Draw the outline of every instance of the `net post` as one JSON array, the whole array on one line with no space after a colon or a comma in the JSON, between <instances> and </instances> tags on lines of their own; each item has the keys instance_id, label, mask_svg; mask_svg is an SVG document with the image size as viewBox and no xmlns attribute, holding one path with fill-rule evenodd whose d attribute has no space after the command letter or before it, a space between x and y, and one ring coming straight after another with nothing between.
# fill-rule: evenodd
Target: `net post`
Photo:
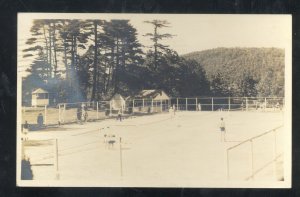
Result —
<instances>
[{"instance_id":1,"label":"net post","mask_svg":"<svg viewBox=\"0 0 300 197\"><path fill-rule=\"evenodd\" d=\"M198 104L197 97L195 99L196 104L195 102L196 107L195 105L196 112L197 111L200 109L197 109Z\"/></svg>"},{"instance_id":2,"label":"net post","mask_svg":"<svg viewBox=\"0 0 300 197\"><path fill-rule=\"evenodd\" d=\"M253 145L253 141L251 138L250 142L251 146L251 158L250 156L251 160L251 179L254 180L254 160Z\"/></svg>"},{"instance_id":3,"label":"net post","mask_svg":"<svg viewBox=\"0 0 300 197\"><path fill-rule=\"evenodd\" d=\"M214 111L214 100L212 96L212 111Z\"/></svg>"},{"instance_id":4,"label":"net post","mask_svg":"<svg viewBox=\"0 0 300 197\"><path fill-rule=\"evenodd\" d=\"M248 111L248 97L246 97L246 111Z\"/></svg>"},{"instance_id":5,"label":"net post","mask_svg":"<svg viewBox=\"0 0 300 197\"><path fill-rule=\"evenodd\" d=\"M97 119L99 119L99 104L98 100L96 104L97 114Z\"/></svg>"},{"instance_id":6,"label":"net post","mask_svg":"<svg viewBox=\"0 0 300 197\"><path fill-rule=\"evenodd\" d=\"M144 111L144 98L142 101L143 109Z\"/></svg>"},{"instance_id":7,"label":"net post","mask_svg":"<svg viewBox=\"0 0 300 197\"><path fill-rule=\"evenodd\" d=\"M55 176L58 181L59 177L59 173L58 160L58 140L56 137L55 142L55 146L54 144L55 152Z\"/></svg>"},{"instance_id":8,"label":"net post","mask_svg":"<svg viewBox=\"0 0 300 197\"><path fill-rule=\"evenodd\" d=\"M120 156L120 174L122 178L123 174L123 167L122 162L123 164L122 159L122 147L121 142L122 144L122 139L120 136L119 142Z\"/></svg>"},{"instance_id":9,"label":"net post","mask_svg":"<svg viewBox=\"0 0 300 197\"><path fill-rule=\"evenodd\" d=\"M177 111L179 109L178 106L178 98L176 98L176 105L177 103L176 107Z\"/></svg>"},{"instance_id":10,"label":"net post","mask_svg":"<svg viewBox=\"0 0 300 197\"><path fill-rule=\"evenodd\" d=\"M229 97L228 102L229 107L228 105L229 112L231 109L231 97Z\"/></svg>"},{"instance_id":11,"label":"net post","mask_svg":"<svg viewBox=\"0 0 300 197\"><path fill-rule=\"evenodd\" d=\"M47 125L47 105L45 105L44 112L45 116L44 114L45 117L44 120L44 124Z\"/></svg>"},{"instance_id":12,"label":"net post","mask_svg":"<svg viewBox=\"0 0 300 197\"><path fill-rule=\"evenodd\" d=\"M59 114L58 120L59 118L59 123L61 123L61 106L62 105L58 104L58 109L59 107L58 111L59 109L58 113L59 111L58 116Z\"/></svg>"},{"instance_id":13,"label":"net post","mask_svg":"<svg viewBox=\"0 0 300 197\"><path fill-rule=\"evenodd\" d=\"M109 104L110 108L109 116L112 116L112 102L111 100Z\"/></svg>"},{"instance_id":14,"label":"net post","mask_svg":"<svg viewBox=\"0 0 300 197\"><path fill-rule=\"evenodd\" d=\"M273 164L274 162L273 166L273 170L274 180L278 179L277 178L276 167L277 158L276 160L277 154L277 140L276 133L276 129L273 130L274 138L274 143L273 147L274 145L273 149L274 153L273 153L274 155Z\"/></svg>"},{"instance_id":15,"label":"net post","mask_svg":"<svg viewBox=\"0 0 300 197\"><path fill-rule=\"evenodd\" d=\"M230 169L229 166L229 151L227 148L226 152L227 166L227 180L231 179L230 178L230 175L229 172L230 174L229 169Z\"/></svg>"},{"instance_id":16,"label":"net post","mask_svg":"<svg viewBox=\"0 0 300 197\"><path fill-rule=\"evenodd\" d=\"M163 111L162 104L162 100L160 100L160 104L161 112Z\"/></svg>"},{"instance_id":17,"label":"net post","mask_svg":"<svg viewBox=\"0 0 300 197\"><path fill-rule=\"evenodd\" d=\"M64 103L63 114L63 123L65 120L65 115L66 107L66 103Z\"/></svg>"}]
</instances>

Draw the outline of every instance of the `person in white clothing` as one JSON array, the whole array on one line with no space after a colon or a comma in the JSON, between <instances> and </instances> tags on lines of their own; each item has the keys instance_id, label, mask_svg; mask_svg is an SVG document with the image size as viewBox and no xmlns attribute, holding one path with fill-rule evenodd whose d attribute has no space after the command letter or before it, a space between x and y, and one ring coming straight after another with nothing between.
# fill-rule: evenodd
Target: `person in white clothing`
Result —
<instances>
[{"instance_id":1,"label":"person in white clothing","mask_svg":"<svg viewBox=\"0 0 300 197\"><path fill-rule=\"evenodd\" d=\"M221 142L225 142L225 135L226 133L225 122L222 116L221 118L221 122L220 120L219 126L221 133Z\"/></svg>"}]
</instances>

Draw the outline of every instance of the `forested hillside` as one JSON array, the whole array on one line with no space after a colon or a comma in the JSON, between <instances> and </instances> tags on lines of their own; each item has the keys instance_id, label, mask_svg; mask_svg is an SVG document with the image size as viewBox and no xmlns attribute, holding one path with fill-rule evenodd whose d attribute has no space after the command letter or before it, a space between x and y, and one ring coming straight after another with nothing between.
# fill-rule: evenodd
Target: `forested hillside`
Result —
<instances>
[{"instance_id":1,"label":"forested hillside","mask_svg":"<svg viewBox=\"0 0 300 197\"><path fill-rule=\"evenodd\" d=\"M213 95L250 96L284 96L284 50L277 48L217 48L214 49L190 53L182 56L187 59L196 60L204 70L206 72L206 76L211 86L210 88Z\"/></svg>"}]
</instances>

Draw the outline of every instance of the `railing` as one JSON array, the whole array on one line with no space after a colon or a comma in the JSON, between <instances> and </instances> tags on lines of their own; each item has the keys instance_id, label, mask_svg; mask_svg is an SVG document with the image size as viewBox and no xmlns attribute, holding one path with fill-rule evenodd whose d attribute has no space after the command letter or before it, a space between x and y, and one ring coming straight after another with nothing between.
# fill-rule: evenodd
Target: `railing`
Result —
<instances>
[{"instance_id":1,"label":"railing","mask_svg":"<svg viewBox=\"0 0 300 197\"><path fill-rule=\"evenodd\" d=\"M242 111L260 110L261 111L280 111L284 106L284 98L280 97L195 97L193 98L173 98L161 100L147 99L134 99L123 101L121 110L124 115L156 113L167 112L171 106L175 108L176 111L216 111L222 109L222 110L235 111L235 110ZM32 107L22 107L22 123L24 124L26 120L29 125L37 125L37 118L39 114L43 115L44 125L56 125L59 123L69 123L78 121L78 115L77 110L83 105L85 106L89 121L99 120L109 118L118 114L119 109L114 109L110 101L100 101L96 102L65 103L61 103L56 106Z\"/></svg>"},{"instance_id":2,"label":"railing","mask_svg":"<svg viewBox=\"0 0 300 197\"><path fill-rule=\"evenodd\" d=\"M280 126L273 129L256 136L249 139L243 141L231 147L226 150L227 168L227 179L230 180L231 178L230 173L231 175L230 162L230 153L231 151L236 149L247 143L250 143L250 158L251 174L244 178L247 180L254 179L255 175L262 171L267 167L272 164L274 164L273 174L276 175L276 171L275 166L278 159L279 158L284 154L282 153L278 153L277 146L277 138L278 138L276 134L279 130L283 128L283 126ZM273 158L269 161L267 162L263 165L256 168L255 167L254 165L255 157L253 149L254 149L254 144L255 140L257 140L271 133L273 133Z\"/></svg>"},{"instance_id":3,"label":"railing","mask_svg":"<svg viewBox=\"0 0 300 197\"><path fill-rule=\"evenodd\" d=\"M277 109L282 109L284 106L284 97L195 97L193 98L171 98L170 102L172 106L174 105L178 110L183 111L215 111L220 109L227 110L242 110L246 111L253 110L257 110L259 109L263 111L270 109L274 110Z\"/></svg>"}]
</instances>

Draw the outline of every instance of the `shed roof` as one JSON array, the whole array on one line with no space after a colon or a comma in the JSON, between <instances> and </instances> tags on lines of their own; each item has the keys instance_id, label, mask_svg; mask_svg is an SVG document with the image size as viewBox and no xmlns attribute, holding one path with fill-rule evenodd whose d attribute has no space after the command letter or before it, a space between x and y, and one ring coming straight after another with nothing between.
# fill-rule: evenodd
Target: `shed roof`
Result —
<instances>
[{"instance_id":1,"label":"shed roof","mask_svg":"<svg viewBox=\"0 0 300 197\"><path fill-rule=\"evenodd\" d=\"M49 93L49 92L41 88L40 88L36 89L36 90L32 92L32 94L41 93Z\"/></svg>"},{"instance_id":2,"label":"shed roof","mask_svg":"<svg viewBox=\"0 0 300 197\"><path fill-rule=\"evenodd\" d=\"M164 91L160 89L150 89L146 90L143 90L138 93L135 97L138 98L154 98L159 95L161 95Z\"/></svg>"},{"instance_id":3,"label":"shed roof","mask_svg":"<svg viewBox=\"0 0 300 197\"><path fill-rule=\"evenodd\" d=\"M123 96L117 93L109 100L124 100L124 98L122 97Z\"/></svg>"}]
</instances>

